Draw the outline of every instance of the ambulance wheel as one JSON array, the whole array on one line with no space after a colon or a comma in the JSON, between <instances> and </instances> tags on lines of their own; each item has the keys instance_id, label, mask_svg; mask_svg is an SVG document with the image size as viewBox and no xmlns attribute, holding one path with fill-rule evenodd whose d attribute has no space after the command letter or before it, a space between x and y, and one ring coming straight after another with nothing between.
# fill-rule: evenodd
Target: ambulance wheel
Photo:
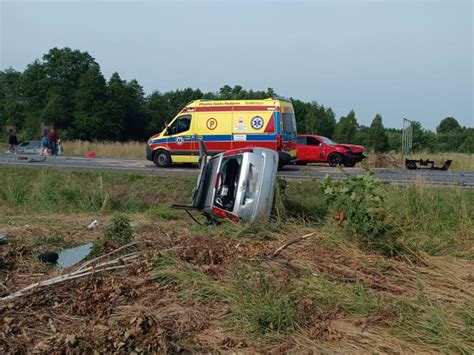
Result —
<instances>
[{"instance_id":1,"label":"ambulance wheel","mask_svg":"<svg viewBox=\"0 0 474 355\"><path fill-rule=\"evenodd\" d=\"M171 164L171 159L170 155L167 151L163 150L159 150L155 153L154 158L154 163L155 163L157 167L164 168L169 167Z\"/></svg>"},{"instance_id":2,"label":"ambulance wheel","mask_svg":"<svg viewBox=\"0 0 474 355\"><path fill-rule=\"evenodd\" d=\"M337 166L341 164L343 160L342 157L339 153L332 153L328 158L328 162L331 167L333 167Z\"/></svg>"}]
</instances>

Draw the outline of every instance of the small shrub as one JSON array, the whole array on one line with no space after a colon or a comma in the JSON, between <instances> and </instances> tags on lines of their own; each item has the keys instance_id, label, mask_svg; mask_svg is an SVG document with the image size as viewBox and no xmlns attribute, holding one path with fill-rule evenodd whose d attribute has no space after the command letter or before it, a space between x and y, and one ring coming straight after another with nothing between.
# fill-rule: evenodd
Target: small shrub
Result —
<instances>
[{"instance_id":1,"label":"small shrub","mask_svg":"<svg viewBox=\"0 0 474 355\"><path fill-rule=\"evenodd\" d=\"M347 179L340 181L333 181L328 175L323 181L321 185L329 202L334 209L338 216L338 222L347 232L356 237L359 243L366 247L375 249L387 256L392 256L399 253L401 247L394 232L394 228L388 221L386 210L384 204L385 192L382 186L382 182L374 177L372 173L368 171L364 175L352 176L347 175Z\"/></svg>"},{"instance_id":2,"label":"small shrub","mask_svg":"<svg viewBox=\"0 0 474 355\"><path fill-rule=\"evenodd\" d=\"M92 254L95 255L99 254L103 251L106 246L116 246L123 245L131 241L133 237L133 231L130 225L129 220L126 216L120 215L114 217L111 223L107 228L104 238L101 239L95 242L92 249Z\"/></svg>"},{"instance_id":3,"label":"small shrub","mask_svg":"<svg viewBox=\"0 0 474 355\"><path fill-rule=\"evenodd\" d=\"M128 217L121 215L113 217L112 224L108 226L106 231L105 238L108 241L121 244L125 244L131 241L133 237L133 231L130 225Z\"/></svg>"}]
</instances>

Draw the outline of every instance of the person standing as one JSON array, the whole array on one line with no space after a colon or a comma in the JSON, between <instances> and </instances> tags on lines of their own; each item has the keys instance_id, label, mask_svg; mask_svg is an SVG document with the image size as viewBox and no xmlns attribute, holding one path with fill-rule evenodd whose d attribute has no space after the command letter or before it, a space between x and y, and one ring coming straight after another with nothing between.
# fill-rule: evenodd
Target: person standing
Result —
<instances>
[{"instance_id":1,"label":"person standing","mask_svg":"<svg viewBox=\"0 0 474 355\"><path fill-rule=\"evenodd\" d=\"M40 141L41 148L41 152L40 155L47 155L48 153L48 147L49 143L48 139L48 135L46 131L44 131Z\"/></svg>"},{"instance_id":2,"label":"person standing","mask_svg":"<svg viewBox=\"0 0 474 355\"><path fill-rule=\"evenodd\" d=\"M51 155L57 155L57 136L56 132L54 128L52 128L49 133L48 139L51 153Z\"/></svg>"},{"instance_id":3,"label":"person standing","mask_svg":"<svg viewBox=\"0 0 474 355\"><path fill-rule=\"evenodd\" d=\"M61 144L61 140L59 139L58 138L57 147L57 154L62 155L63 155L63 149Z\"/></svg>"},{"instance_id":4,"label":"person standing","mask_svg":"<svg viewBox=\"0 0 474 355\"><path fill-rule=\"evenodd\" d=\"M16 133L13 129L10 129L9 132L9 148L10 152L15 153L16 153L16 146L18 145L18 141Z\"/></svg>"}]
</instances>

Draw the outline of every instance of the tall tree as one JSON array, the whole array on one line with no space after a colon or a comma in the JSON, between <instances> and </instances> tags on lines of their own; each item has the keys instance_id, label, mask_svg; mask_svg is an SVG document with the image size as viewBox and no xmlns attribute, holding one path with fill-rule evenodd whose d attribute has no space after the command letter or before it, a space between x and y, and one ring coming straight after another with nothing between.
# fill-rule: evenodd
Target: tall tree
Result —
<instances>
[{"instance_id":1,"label":"tall tree","mask_svg":"<svg viewBox=\"0 0 474 355\"><path fill-rule=\"evenodd\" d=\"M117 121L112 117L106 114L105 108L106 98L106 85L105 80L97 66L89 68L80 78L77 89L75 94L74 127L73 137L88 140L96 139L109 140L119 140L123 129L123 122Z\"/></svg>"},{"instance_id":2,"label":"tall tree","mask_svg":"<svg viewBox=\"0 0 474 355\"><path fill-rule=\"evenodd\" d=\"M328 107L320 106L319 110L319 114L315 124L315 131L317 134L331 138L334 134L336 123L335 115L332 109Z\"/></svg>"},{"instance_id":3,"label":"tall tree","mask_svg":"<svg viewBox=\"0 0 474 355\"><path fill-rule=\"evenodd\" d=\"M391 128L387 128L386 127L385 132L387 136L388 145L387 150L390 151L397 151L401 150L402 134L402 130L400 129Z\"/></svg>"},{"instance_id":4,"label":"tall tree","mask_svg":"<svg viewBox=\"0 0 474 355\"><path fill-rule=\"evenodd\" d=\"M352 109L347 116L341 117L335 128L334 138L337 142L342 143L355 143L358 126L357 120L355 116L355 113Z\"/></svg>"},{"instance_id":5,"label":"tall tree","mask_svg":"<svg viewBox=\"0 0 474 355\"><path fill-rule=\"evenodd\" d=\"M371 124L370 129L370 140L372 149L376 153L382 153L386 151L388 147L388 141L382 121L382 117L380 114L376 114Z\"/></svg>"},{"instance_id":6,"label":"tall tree","mask_svg":"<svg viewBox=\"0 0 474 355\"><path fill-rule=\"evenodd\" d=\"M336 123L334 112L330 108L326 108L322 105L320 105L315 101L311 102L311 103L304 105L304 115L301 119L296 108L295 109L295 113L298 120L302 121L298 127L298 132L305 133L310 133L330 137L333 135Z\"/></svg>"},{"instance_id":7,"label":"tall tree","mask_svg":"<svg viewBox=\"0 0 474 355\"><path fill-rule=\"evenodd\" d=\"M23 97L22 92L22 73L16 71L11 68L0 72L0 126L8 125L12 126L21 127L23 123L25 114Z\"/></svg>"},{"instance_id":8,"label":"tall tree","mask_svg":"<svg viewBox=\"0 0 474 355\"><path fill-rule=\"evenodd\" d=\"M144 96L143 89L136 80L126 81L121 79L118 73L113 73L107 85L107 96L106 111L108 116L115 117L115 120L122 128L120 140L133 139L145 139L147 133L145 130L145 115L142 109L144 102Z\"/></svg>"},{"instance_id":9,"label":"tall tree","mask_svg":"<svg viewBox=\"0 0 474 355\"><path fill-rule=\"evenodd\" d=\"M432 151L436 150L436 135L431 131L427 130L423 128L420 122L414 121L412 125L413 127L413 151Z\"/></svg>"},{"instance_id":10,"label":"tall tree","mask_svg":"<svg viewBox=\"0 0 474 355\"><path fill-rule=\"evenodd\" d=\"M42 111L41 116L42 123L51 124L60 129L67 129L71 123L70 121L71 111L69 107L69 103L67 99L62 95L58 93L51 92L48 96L47 103Z\"/></svg>"},{"instance_id":11,"label":"tall tree","mask_svg":"<svg viewBox=\"0 0 474 355\"><path fill-rule=\"evenodd\" d=\"M372 144L371 139L371 132L370 127L368 127L364 125L360 125L357 131L356 136L355 143L359 145L361 145L367 148L370 148Z\"/></svg>"},{"instance_id":12,"label":"tall tree","mask_svg":"<svg viewBox=\"0 0 474 355\"><path fill-rule=\"evenodd\" d=\"M311 133L310 128L307 127L306 124L307 121L305 117L311 107L311 103L301 101L301 100L293 98L291 98L291 100L294 110L296 119L297 127L297 132L302 133Z\"/></svg>"},{"instance_id":13,"label":"tall tree","mask_svg":"<svg viewBox=\"0 0 474 355\"><path fill-rule=\"evenodd\" d=\"M462 129L460 125L456 119L452 117L445 117L440 123L436 129L437 133L440 134L445 134L458 132Z\"/></svg>"}]
</instances>

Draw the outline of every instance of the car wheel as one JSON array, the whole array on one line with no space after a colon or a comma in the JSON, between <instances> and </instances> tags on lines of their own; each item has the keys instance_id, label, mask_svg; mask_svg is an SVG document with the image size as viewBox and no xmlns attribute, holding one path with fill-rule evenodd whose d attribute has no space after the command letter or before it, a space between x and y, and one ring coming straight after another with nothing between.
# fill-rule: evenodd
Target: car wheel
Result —
<instances>
[{"instance_id":1,"label":"car wheel","mask_svg":"<svg viewBox=\"0 0 474 355\"><path fill-rule=\"evenodd\" d=\"M337 166L341 164L343 159L342 160L342 156L338 153L332 153L328 158L328 162L331 167L333 167Z\"/></svg>"},{"instance_id":2,"label":"car wheel","mask_svg":"<svg viewBox=\"0 0 474 355\"><path fill-rule=\"evenodd\" d=\"M155 163L157 167L164 168L169 167L171 164L171 159L170 155L167 151L163 150L158 150L154 155L154 163Z\"/></svg>"},{"instance_id":3,"label":"car wheel","mask_svg":"<svg viewBox=\"0 0 474 355\"><path fill-rule=\"evenodd\" d=\"M355 166L356 164L356 162L345 162L342 164L346 167L351 167L351 168Z\"/></svg>"}]
</instances>

